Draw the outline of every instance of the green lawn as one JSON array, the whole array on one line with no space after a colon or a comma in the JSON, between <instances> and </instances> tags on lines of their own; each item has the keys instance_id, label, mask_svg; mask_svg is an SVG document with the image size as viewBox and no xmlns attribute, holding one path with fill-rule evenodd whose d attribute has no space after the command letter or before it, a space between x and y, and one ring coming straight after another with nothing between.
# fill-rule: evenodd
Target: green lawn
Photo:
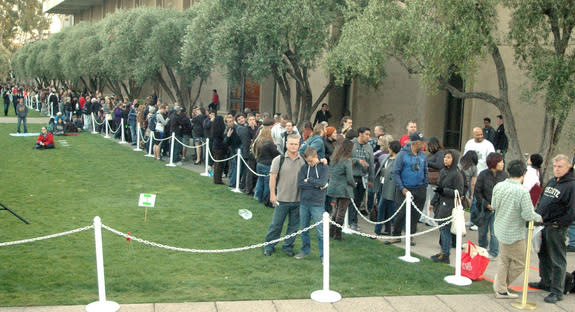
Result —
<instances>
[{"instance_id":1,"label":"green lawn","mask_svg":"<svg viewBox=\"0 0 575 312\"><path fill-rule=\"evenodd\" d=\"M15 125L0 124L0 145L4 148L0 160L1 202L30 221L31 225L26 225L5 211L0 212L0 243L62 232L90 225L95 216L100 216L105 225L141 238L177 247L204 249L232 248L262 243L273 212L247 196L231 192L227 187L212 184L210 179L182 168L172 168L101 136L83 133L75 137L57 137L55 150L32 150L35 137L9 137ZM308 298L311 292L322 288L322 271L316 241L312 240L312 256L298 261L279 252L270 257L264 257L261 248L241 252L221 254L196 254L171 251L129 241L103 229L107 299L122 303ZM80 233L42 241L0 248L0 306L85 304L98 300L93 230ZM360 296L491 293L491 283L475 282L469 287L452 286L443 281L443 277L454 272L448 265L435 264L424 258L418 264L408 264L396 259L405 252L397 247L384 246L381 242L359 237L346 237L345 242L332 242L331 288L346 297ZM156 207L149 210L148 221L144 223L144 209L137 205L140 192L157 194ZM253 211L253 218L246 221L237 215L240 207ZM29 125L31 132L39 132L41 125ZM295 245L298 250L302 242L298 237ZM61 140L69 143L66 148Z\"/></svg>"}]
</instances>

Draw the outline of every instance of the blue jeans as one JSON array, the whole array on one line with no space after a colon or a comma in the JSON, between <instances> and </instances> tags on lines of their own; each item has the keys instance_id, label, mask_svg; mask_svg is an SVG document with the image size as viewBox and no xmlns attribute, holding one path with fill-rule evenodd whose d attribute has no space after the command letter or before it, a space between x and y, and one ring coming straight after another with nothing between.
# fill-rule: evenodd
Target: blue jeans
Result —
<instances>
[{"instance_id":1,"label":"blue jeans","mask_svg":"<svg viewBox=\"0 0 575 312\"><path fill-rule=\"evenodd\" d=\"M377 221L380 222L387 219L393 215L396 210L396 205L394 200L388 200L380 197L379 203L377 208L378 210ZM394 220L391 220L385 223L385 230L389 235L391 232L392 224ZM375 227L374 232L379 235L381 234L381 230L384 224L377 224Z\"/></svg>"},{"instance_id":2,"label":"blue jeans","mask_svg":"<svg viewBox=\"0 0 575 312\"><path fill-rule=\"evenodd\" d=\"M275 207L273 217L264 241L269 242L280 238L281 233L286 217L288 217L288 224L285 235L289 235L298 231L299 225L299 202L277 202L280 204ZM296 237L295 236L285 240L282 246L282 249L287 252L293 252L293 248ZM265 250L273 251L275 246L277 243L266 245Z\"/></svg>"},{"instance_id":3,"label":"blue jeans","mask_svg":"<svg viewBox=\"0 0 575 312\"><path fill-rule=\"evenodd\" d=\"M27 127L27 122L26 117L18 117L17 130L18 133L22 132L20 131L21 127L21 123L23 122L23 127L24 133L26 133L28 132Z\"/></svg>"},{"instance_id":4,"label":"blue jeans","mask_svg":"<svg viewBox=\"0 0 575 312\"><path fill-rule=\"evenodd\" d=\"M264 198L269 197L270 190L269 187L269 176L258 176L254 192L254 196L260 203L263 202ZM270 166L258 163L257 162L256 168L256 172L259 174L268 175L270 170Z\"/></svg>"},{"instance_id":5,"label":"blue jeans","mask_svg":"<svg viewBox=\"0 0 575 312\"><path fill-rule=\"evenodd\" d=\"M488 252L491 256L496 257L499 251L499 246L498 241L494 233L494 213L486 211L485 214L484 221L483 225L479 227L478 232L478 243L480 247L486 248L489 246ZM489 243L488 240L488 233L489 235Z\"/></svg>"},{"instance_id":6,"label":"blue jeans","mask_svg":"<svg viewBox=\"0 0 575 312\"><path fill-rule=\"evenodd\" d=\"M451 246L452 242L451 225L450 223L445 224L445 222L440 229L440 237L441 253L445 255L449 255L450 253Z\"/></svg>"},{"instance_id":7,"label":"blue jeans","mask_svg":"<svg viewBox=\"0 0 575 312\"><path fill-rule=\"evenodd\" d=\"M130 124L131 143L132 142L133 144L131 145L135 145L137 142L137 125L134 125Z\"/></svg>"},{"instance_id":8,"label":"blue jeans","mask_svg":"<svg viewBox=\"0 0 575 312\"><path fill-rule=\"evenodd\" d=\"M310 225L310 218L313 219L313 223L316 223L322 220L322 215L325 210L324 206L313 206L301 204L299 209L300 221L300 228L303 229ZM309 231L306 231L301 234L302 244L301 252L305 254L309 254L310 252L311 244ZM324 258L323 257L323 228L322 223L315 228L317 234L319 251L320 251L320 257Z\"/></svg>"},{"instance_id":9,"label":"blue jeans","mask_svg":"<svg viewBox=\"0 0 575 312\"><path fill-rule=\"evenodd\" d=\"M568 244L570 246L575 246L575 222L568 227L568 239L569 237Z\"/></svg>"}]
</instances>

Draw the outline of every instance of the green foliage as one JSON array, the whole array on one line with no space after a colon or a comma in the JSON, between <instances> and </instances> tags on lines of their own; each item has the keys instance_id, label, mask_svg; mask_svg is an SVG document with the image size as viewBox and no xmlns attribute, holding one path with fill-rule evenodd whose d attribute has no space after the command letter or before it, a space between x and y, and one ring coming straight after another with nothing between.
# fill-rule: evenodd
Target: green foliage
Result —
<instances>
[{"instance_id":1,"label":"green foliage","mask_svg":"<svg viewBox=\"0 0 575 312\"><path fill-rule=\"evenodd\" d=\"M22 41L34 40L38 38L43 32L49 28L49 20L42 12L42 0L4 0L0 2L0 31L0 44L11 50L15 48L14 39Z\"/></svg>"},{"instance_id":2,"label":"green foliage","mask_svg":"<svg viewBox=\"0 0 575 312\"><path fill-rule=\"evenodd\" d=\"M0 213L0 243L63 232L92 224L94 216L100 216L105 225L141 238L177 247L203 249L217 249L247 246L262 242L273 212L248 196L231 192L227 187L213 184L211 180L183 168L166 168L164 164L134 152L128 147L96 135L82 133L74 137L56 137L56 148L52 150L31 150L36 138L0 136L0 145L4 147L3 160L0 164L0 180L10 182L10 191L4 192L1 202L30 221L28 226L6 212ZM260 248L226 254L204 254L177 252L132 242L103 229L107 298L122 304L160 302L212 301L309 298L310 293L322 287L322 268L314 240L310 257L297 261L279 251L271 257L264 257ZM84 305L97 300L97 283L93 231L89 230L67 236L19 245L0 247L0 306L32 306L66 304ZM491 284L483 280L465 288L444 283L443 277L453 273L452 266L433 264L428 258L413 266L396 259L405 252L397 247L384 247L380 242L353 235L342 242L331 242L331 259L331 288L340 292L344 297L365 296L492 293ZM140 192L157 194L156 207L148 210L148 220L144 222L144 208L136 206ZM247 208L253 212L252 220L244 220L237 215L240 208ZM0 133L14 132L15 124L0 125ZM39 131L40 125L30 124L30 131ZM296 249L302 245L297 238ZM66 139L68 147L60 143Z\"/></svg>"},{"instance_id":3,"label":"green foliage","mask_svg":"<svg viewBox=\"0 0 575 312\"><path fill-rule=\"evenodd\" d=\"M462 0L426 0L396 1L372 0L364 10L349 16L349 22L344 25L338 46L328 56L326 62L337 78L339 84L353 77L359 77L373 84L381 83L385 75L385 65L391 57L397 59L412 73L420 73L423 84L430 90L435 90L439 84L438 78L445 78L456 73L469 82L477 72L478 64L485 55L486 48L495 43L492 34L496 23L495 0L478 1Z\"/></svg>"},{"instance_id":4,"label":"green foliage","mask_svg":"<svg viewBox=\"0 0 575 312\"><path fill-rule=\"evenodd\" d=\"M0 46L0 81L5 81L8 76L11 68L10 67L10 63L11 55L10 51L1 45Z\"/></svg>"},{"instance_id":5,"label":"green foliage","mask_svg":"<svg viewBox=\"0 0 575 312\"><path fill-rule=\"evenodd\" d=\"M541 1L528 0L524 1L506 1L506 5L513 10L509 36L513 43L516 58L522 69L526 70L533 82L531 92L544 94L546 111L562 118L566 117L565 113L572 108L575 100L575 51L571 48L574 44L573 31L575 24L575 3L571 1Z\"/></svg>"}]
</instances>

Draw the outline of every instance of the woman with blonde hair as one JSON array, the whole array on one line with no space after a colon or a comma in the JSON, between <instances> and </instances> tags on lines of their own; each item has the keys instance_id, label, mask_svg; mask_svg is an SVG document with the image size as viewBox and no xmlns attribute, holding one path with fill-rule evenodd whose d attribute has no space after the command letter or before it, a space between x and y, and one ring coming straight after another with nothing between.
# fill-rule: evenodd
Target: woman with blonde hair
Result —
<instances>
[{"instance_id":1,"label":"woman with blonde hair","mask_svg":"<svg viewBox=\"0 0 575 312\"><path fill-rule=\"evenodd\" d=\"M272 160L279 155L276 144L274 142L271 133L271 129L274 123L273 119L268 118L263 121L263 125L252 145L252 152L256 160L256 171L258 175L254 193L254 198L260 202L270 206L269 199L270 192L269 187L269 173Z\"/></svg>"}]
</instances>

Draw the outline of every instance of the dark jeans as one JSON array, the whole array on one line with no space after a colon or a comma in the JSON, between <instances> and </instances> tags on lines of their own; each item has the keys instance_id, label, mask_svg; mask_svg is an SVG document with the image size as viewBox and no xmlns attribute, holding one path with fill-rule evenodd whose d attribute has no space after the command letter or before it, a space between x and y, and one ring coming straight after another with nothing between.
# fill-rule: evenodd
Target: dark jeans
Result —
<instances>
[{"instance_id":1,"label":"dark jeans","mask_svg":"<svg viewBox=\"0 0 575 312\"><path fill-rule=\"evenodd\" d=\"M544 285L550 287L551 292L562 296L565 284L566 262L566 247L565 240L567 231L567 227L561 226L546 225L542 232L542 240L540 250L538 254L539 262L539 274Z\"/></svg>"},{"instance_id":2,"label":"dark jeans","mask_svg":"<svg viewBox=\"0 0 575 312\"><path fill-rule=\"evenodd\" d=\"M286 217L288 218L288 223L286 231L286 236L298 231L300 220L299 212L300 212L300 202L280 202L275 208L271 223L265 238L265 242L269 242L280 238L281 233ZM283 241L282 249L287 252L293 252L293 248L296 237L296 235ZM274 250L274 248L277 243L266 245L265 250Z\"/></svg>"},{"instance_id":3,"label":"dark jeans","mask_svg":"<svg viewBox=\"0 0 575 312\"><path fill-rule=\"evenodd\" d=\"M215 162L214 160L213 167L213 180L215 184L223 184L222 178L223 168L223 162ZM219 160L224 159L227 151L224 149L219 149L213 148L211 151L212 154L214 159Z\"/></svg>"},{"instance_id":4,"label":"dark jeans","mask_svg":"<svg viewBox=\"0 0 575 312\"><path fill-rule=\"evenodd\" d=\"M377 221L380 222L385 220L389 218L394 214L396 210L396 206L395 201L385 199L381 197L377 208L378 210ZM377 224L375 227L374 232L379 235L381 235L381 228L385 225L385 233L391 233L392 224L394 223L394 220L390 220L384 224Z\"/></svg>"},{"instance_id":5,"label":"dark jeans","mask_svg":"<svg viewBox=\"0 0 575 312\"><path fill-rule=\"evenodd\" d=\"M411 193L413 197L413 204L415 204L419 210L425 209L424 205L425 203L427 191L427 187L428 186L424 185L416 188L407 188ZM400 211L396 216L394 223L392 235L395 236L400 236L403 229L405 225L406 215L406 204L404 204ZM417 229L417 224L420 214L411 206L411 234L416 233ZM395 203L396 201L396 207L400 207L403 202L405 198L401 190L396 190Z\"/></svg>"},{"instance_id":6,"label":"dark jeans","mask_svg":"<svg viewBox=\"0 0 575 312\"><path fill-rule=\"evenodd\" d=\"M364 197L366 189L364 188L362 180L362 179L361 175L360 177L354 177L355 183L356 181L356 186L354 189L354 200L355 204L358 209L361 209L361 205ZM350 202L348 216L349 220L348 220L350 225L357 225L358 220L357 211L354 207L352 202L351 204Z\"/></svg>"}]
</instances>

